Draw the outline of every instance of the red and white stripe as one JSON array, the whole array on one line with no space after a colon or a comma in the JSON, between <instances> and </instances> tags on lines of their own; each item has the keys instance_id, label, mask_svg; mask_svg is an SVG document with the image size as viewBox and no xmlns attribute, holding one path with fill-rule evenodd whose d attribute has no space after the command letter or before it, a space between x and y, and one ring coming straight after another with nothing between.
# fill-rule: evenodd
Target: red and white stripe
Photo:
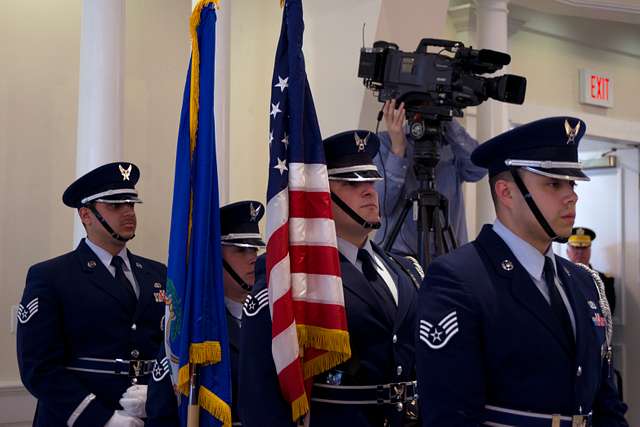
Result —
<instances>
[{"instance_id":1,"label":"red and white stripe","mask_svg":"<svg viewBox=\"0 0 640 427\"><path fill-rule=\"evenodd\" d=\"M296 325L305 325L331 329L346 330L346 318L334 221L333 221L326 164L293 163L289 165L289 186L268 201L266 210L267 268L269 303L272 321L272 352L282 391L288 401L293 401L304 393L303 371Z\"/></svg>"}]
</instances>

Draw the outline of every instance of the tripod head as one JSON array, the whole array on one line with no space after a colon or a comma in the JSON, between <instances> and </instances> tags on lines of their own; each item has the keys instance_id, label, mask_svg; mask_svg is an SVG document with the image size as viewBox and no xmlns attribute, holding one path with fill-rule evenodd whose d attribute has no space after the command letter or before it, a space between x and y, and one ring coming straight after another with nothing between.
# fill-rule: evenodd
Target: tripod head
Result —
<instances>
[{"instance_id":1,"label":"tripod head","mask_svg":"<svg viewBox=\"0 0 640 427\"><path fill-rule=\"evenodd\" d=\"M440 149L443 143L442 137L444 133L444 119L440 117L436 118L425 118L419 113L411 112L407 112L407 117L410 134L415 143L413 162L413 167L416 178L419 184L419 188L423 190L435 190L435 169L440 159Z\"/></svg>"}]
</instances>

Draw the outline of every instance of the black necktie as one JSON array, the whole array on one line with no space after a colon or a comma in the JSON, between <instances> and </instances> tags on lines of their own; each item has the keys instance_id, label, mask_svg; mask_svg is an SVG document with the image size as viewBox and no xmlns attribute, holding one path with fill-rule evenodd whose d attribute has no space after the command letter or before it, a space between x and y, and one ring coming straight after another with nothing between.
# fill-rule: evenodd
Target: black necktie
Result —
<instances>
[{"instance_id":1,"label":"black necktie","mask_svg":"<svg viewBox=\"0 0 640 427\"><path fill-rule=\"evenodd\" d=\"M555 315L561 323L563 331L571 343L574 343L574 335L570 317L563 300L555 283L555 269L552 260L548 257L545 256L545 263L543 272L544 274L545 281L548 287L551 308Z\"/></svg>"},{"instance_id":2,"label":"black necktie","mask_svg":"<svg viewBox=\"0 0 640 427\"><path fill-rule=\"evenodd\" d=\"M137 303L137 297L131 282L128 279L124 273L124 260L119 256L114 256L112 259L111 264L115 269L115 278L118 283L122 284L131 298L133 298L132 302Z\"/></svg>"},{"instance_id":3,"label":"black necktie","mask_svg":"<svg viewBox=\"0 0 640 427\"><path fill-rule=\"evenodd\" d=\"M386 283L379 274L375 267L374 262L369 252L364 249L358 249L357 259L362 263L362 271L365 277L370 283L376 292L383 301L383 303L390 312L391 313L395 313L397 307L390 290Z\"/></svg>"}]
</instances>

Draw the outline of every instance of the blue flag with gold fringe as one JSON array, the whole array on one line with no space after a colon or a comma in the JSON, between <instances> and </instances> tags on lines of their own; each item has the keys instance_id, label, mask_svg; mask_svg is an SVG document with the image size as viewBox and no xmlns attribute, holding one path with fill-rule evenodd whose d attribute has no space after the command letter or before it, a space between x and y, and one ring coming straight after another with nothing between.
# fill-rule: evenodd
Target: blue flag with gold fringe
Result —
<instances>
[{"instance_id":1,"label":"blue flag with gold fringe","mask_svg":"<svg viewBox=\"0 0 640 427\"><path fill-rule=\"evenodd\" d=\"M214 79L216 12L217 0L201 0L194 9L191 20L192 53L185 85L177 146L168 264L167 305L165 324L165 348L172 366L172 379L180 400L179 412L182 426L231 425L231 379L223 284L217 167L216 162L214 114Z\"/></svg>"}]
</instances>

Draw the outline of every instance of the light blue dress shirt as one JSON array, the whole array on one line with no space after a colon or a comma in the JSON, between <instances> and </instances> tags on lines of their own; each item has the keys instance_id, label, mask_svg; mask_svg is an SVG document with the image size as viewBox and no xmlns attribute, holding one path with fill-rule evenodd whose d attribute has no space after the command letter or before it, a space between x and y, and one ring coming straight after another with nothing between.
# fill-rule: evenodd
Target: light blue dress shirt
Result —
<instances>
[{"instance_id":1,"label":"light blue dress shirt","mask_svg":"<svg viewBox=\"0 0 640 427\"><path fill-rule=\"evenodd\" d=\"M85 242L98 258L106 267L113 277L115 277L115 267L111 266L111 262L114 257L109 252L92 242L89 238L85 238ZM137 298L140 296L140 290L133 274L128 256L126 246L116 255L121 257L124 261L123 272L132 285Z\"/></svg>"},{"instance_id":2,"label":"light blue dress shirt","mask_svg":"<svg viewBox=\"0 0 640 427\"><path fill-rule=\"evenodd\" d=\"M369 239L367 239L363 247L371 256L374 261L374 267L389 289L394 299L396 307L398 303L398 293L397 286L384 262L380 259L373 249L373 248ZM357 258L359 248L351 243L343 239L338 237L337 240L339 252L343 255L362 273L362 263Z\"/></svg>"},{"instance_id":3,"label":"light blue dress shirt","mask_svg":"<svg viewBox=\"0 0 640 427\"><path fill-rule=\"evenodd\" d=\"M534 283L545 299L550 305L550 298L548 288L543 275L545 257L549 257L553 263L555 272L554 283L557 288L570 317L575 338L575 317L568 299L563 287L559 285L559 279L557 275L557 266L551 243L544 256L534 247L511 231L497 219L496 219L493 225L493 230L506 244L519 262L529 274Z\"/></svg>"}]
</instances>

